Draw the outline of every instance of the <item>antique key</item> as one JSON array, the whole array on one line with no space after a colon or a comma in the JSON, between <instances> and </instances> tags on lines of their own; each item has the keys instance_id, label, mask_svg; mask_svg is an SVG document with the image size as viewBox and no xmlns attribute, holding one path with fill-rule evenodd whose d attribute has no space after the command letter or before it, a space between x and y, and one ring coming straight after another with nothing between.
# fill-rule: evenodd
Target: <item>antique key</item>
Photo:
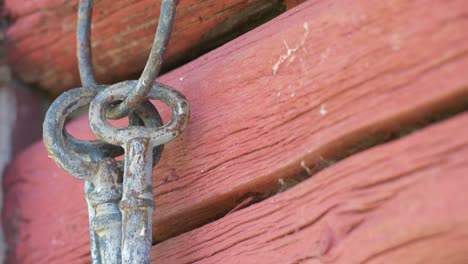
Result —
<instances>
[{"instance_id":1,"label":"antique key","mask_svg":"<svg viewBox=\"0 0 468 264\"><path fill-rule=\"evenodd\" d=\"M186 127L189 117L189 104L182 94L168 86L161 84L154 84L148 95L149 99L160 100L168 105L172 111L172 118L165 126L154 128L143 126L136 126L125 128L117 128L110 126L106 119L106 108L113 103L124 99L131 89L137 84L134 80L113 85L98 94L91 103L89 112L90 126L97 137L106 142L123 147L125 152L124 159L123 194L120 206L122 213L122 263L150 263L150 251L152 243L152 215L154 204L152 190L152 148L166 143L177 137Z\"/></svg>"},{"instance_id":2,"label":"antique key","mask_svg":"<svg viewBox=\"0 0 468 264\"><path fill-rule=\"evenodd\" d=\"M93 256L93 263L102 263L100 253L97 245L102 244L98 242L97 233L93 227L98 227L97 218L102 219L106 217L113 220L108 222L107 230L101 230L105 235L101 237L102 242L112 248L121 246L113 241L120 240L121 235L117 227L121 221L120 213L116 207L121 198L121 187L117 181L119 172L116 164L111 164L111 158L120 154L122 151L112 145L97 141L86 142L75 139L64 130L64 124L68 116L76 109L81 106L88 104L96 93L93 89L87 88L79 88L68 91L56 99L47 112L44 124L44 131L43 133L44 143L50 155L62 169L79 179L85 180L85 198L88 205L91 245L91 252ZM108 252L107 257L110 261L117 261L120 256L112 252ZM109 194L105 200L99 199L103 197L93 195L96 189L101 193L106 192ZM106 210L99 210L96 214L96 208L101 204L106 205Z\"/></svg>"},{"instance_id":3,"label":"antique key","mask_svg":"<svg viewBox=\"0 0 468 264\"><path fill-rule=\"evenodd\" d=\"M122 197L122 162L115 161L113 157L123 154L122 148L100 141L83 141L75 139L64 130L65 121L70 114L79 107L88 104L97 92L93 89L87 88L78 88L69 91L58 97L48 110L44 124L44 143L50 155L65 171L79 179L85 180L85 198L88 204L91 244L91 248L93 263L120 263L121 255L121 214L119 210L119 204ZM132 114L130 121L131 125L140 125L144 123L148 127L158 127L163 125L158 111L148 102L141 105L140 111ZM162 145L154 150L153 159L157 162L162 151Z\"/></svg>"},{"instance_id":4,"label":"antique key","mask_svg":"<svg viewBox=\"0 0 468 264\"><path fill-rule=\"evenodd\" d=\"M44 123L44 143L50 155L65 171L79 179L85 180L85 197L88 205L91 245L92 264L149 263L151 242L151 217L153 206L151 175L152 166L158 162L164 144L174 138L185 128L189 113L187 100L181 94L168 86L153 83L160 70L171 32L178 0L162 0L158 26L152 48L145 68L138 81L127 81L113 85L100 85L96 83L93 69L90 40L93 0L80 0L78 12L77 41L77 53L80 76L83 87L70 90L56 99L47 113ZM90 109L90 122L97 136L106 141L83 141L74 138L64 130L64 125L69 115L79 107L89 104L97 96ZM166 126L162 126L162 121L155 107L149 102L148 98L161 100L172 107L174 117ZM128 129L112 129L104 118L119 119L128 115L130 121ZM116 161L114 158L125 153L125 161ZM101 128L105 133L98 134Z\"/></svg>"}]
</instances>

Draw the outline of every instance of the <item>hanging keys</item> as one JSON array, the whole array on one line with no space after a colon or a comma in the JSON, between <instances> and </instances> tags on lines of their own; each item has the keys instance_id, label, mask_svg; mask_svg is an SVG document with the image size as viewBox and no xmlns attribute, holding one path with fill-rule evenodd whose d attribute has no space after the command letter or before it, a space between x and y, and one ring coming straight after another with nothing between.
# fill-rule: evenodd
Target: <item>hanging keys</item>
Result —
<instances>
[{"instance_id":1,"label":"hanging keys","mask_svg":"<svg viewBox=\"0 0 468 264\"><path fill-rule=\"evenodd\" d=\"M172 119L163 127L152 128L146 125L130 127L124 129L110 126L105 117L107 107L112 104L124 98L137 82L124 82L112 86L97 95L90 104L89 116L91 128L98 138L109 143L122 146L125 151L125 159L123 181L123 195L120 207L122 214L122 264L150 263L150 254L152 239L152 215L154 204L152 190L152 148L166 143L177 137L185 128L188 122L189 114L189 104L183 95L170 87L160 84L154 84L148 95L149 99L160 100L168 105L172 111Z\"/></svg>"},{"instance_id":2,"label":"hanging keys","mask_svg":"<svg viewBox=\"0 0 468 264\"><path fill-rule=\"evenodd\" d=\"M121 214L119 210L119 204L122 197L122 173L123 163L115 161L113 157L123 154L123 148L100 141L83 141L75 139L64 130L64 124L68 116L75 110L81 106L87 105L95 95L95 90L87 88L78 88L66 92L56 99L47 112L44 124L44 143L50 155L65 171L79 179L85 180L85 195L88 205L92 255L93 263L121 263ZM149 127L160 127L162 123L159 114L152 104L148 102L141 105L140 110L131 116L131 125L139 125L143 123ZM154 149L153 159L156 164L162 151L162 146Z\"/></svg>"},{"instance_id":3,"label":"hanging keys","mask_svg":"<svg viewBox=\"0 0 468 264\"><path fill-rule=\"evenodd\" d=\"M58 97L48 110L44 123L44 143L50 155L65 171L79 179L85 180L85 197L88 205L92 264L149 263L151 243L151 218L154 205L152 193L152 168L159 160L164 144L178 136L187 125L189 113L189 106L182 94L167 86L160 84L154 84L154 80L158 75L170 36L175 15L175 10L178 0L162 0L158 26L152 48L145 68L138 81L127 81L112 85L100 85L96 83L93 69L90 40L93 0L80 0L78 11L77 38L77 54L81 80L84 87L71 90ZM92 100L90 111L90 124L94 132L101 141L83 141L74 138L63 129L68 116L79 107L89 104ZM167 125L163 126L158 112L148 99L158 99L170 105L174 116ZM118 119L129 116L129 127L125 129L112 128L107 122L104 117ZM125 153L124 162L117 162L114 158Z\"/></svg>"}]
</instances>

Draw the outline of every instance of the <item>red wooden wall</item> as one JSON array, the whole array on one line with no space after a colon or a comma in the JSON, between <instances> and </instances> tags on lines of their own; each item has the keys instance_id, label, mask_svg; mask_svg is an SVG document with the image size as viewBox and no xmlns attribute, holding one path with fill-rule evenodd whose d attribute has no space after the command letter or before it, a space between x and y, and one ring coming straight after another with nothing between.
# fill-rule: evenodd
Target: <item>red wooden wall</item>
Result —
<instances>
[{"instance_id":1,"label":"red wooden wall","mask_svg":"<svg viewBox=\"0 0 468 264\"><path fill-rule=\"evenodd\" d=\"M189 126L181 137L167 145L161 161L154 171L154 190L157 207L154 217L153 263L467 263L468 211L464 209L468 198L468 162L467 133L468 77L465 73L468 66L468 7L463 0L407 1L310 1L290 9L282 15L215 50L163 76L158 80L182 91L191 103L192 114ZM11 165L5 179L6 203L3 214L11 247L8 257L21 263L89 263L87 214L82 196L83 183L65 174L48 158L42 143L38 142L15 160ZM69 131L81 138L92 138L84 116L69 124Z\"/></svg>"}]
</instances>

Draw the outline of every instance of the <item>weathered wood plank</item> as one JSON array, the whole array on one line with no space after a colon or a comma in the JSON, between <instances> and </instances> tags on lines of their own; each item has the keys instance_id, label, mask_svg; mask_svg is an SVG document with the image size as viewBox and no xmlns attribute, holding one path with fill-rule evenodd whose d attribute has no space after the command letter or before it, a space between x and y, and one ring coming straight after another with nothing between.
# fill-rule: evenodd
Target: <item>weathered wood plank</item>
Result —
<instances>
[{"instance_id":1,"label":"weathered wood plank","mask_svg":"<svg viewBox=\"0 0 468 264\"><path fill-rule=\"evenodd\" d=\"M443 264L468 264L468 211L466 207L468 200L466 189L468 185L468 113L459 116L417 132L409 136L365 151L340 162L286 191L200 228L163 242L153 247L153 263L303 263L353 264L358 263L390 263L409 264L420 263Z\"/></svg>"},{"instance_id":2,"label":"weathered wood plank","mask_svg":"<svg viewBox=\"0 0 468 264\"><path fill-rule=\"evenodd\" d=\"M366 144L377 136L385 135L422 121L451 107L463 105L468 95L468 77L465 73L468 63L467 7L463 0L449 2L440 0L425 6L424 1L361 1L359 5L342 0L332 1L306 2L291 11L183 67L162 77L160 81L176 87L186 94L192 106L191 122L181 138L167 145L162 160L155 170L155 197L158 208L154 217L154 240L161 241L209 222L226 214L251 194L262 195L283 187L280 180L307 171L314 172L323 162L341 156L358 144ZM18 158L11 167L5 183L8 193L4 215L11 231L8 238L22 241L11 249L14 257L28 263L74 262L88 254L87 221L85 206L82 196L82 183L67 176L48 159L42 144L38 143ZM69 125L69 129L81 138L91 137L84 117Z\"/></svg>"},{"instance_id":3,"label":"weathered wood plank","mask_svg":"<svg viewBox=\"0 0 468 264\"><path fill-rule=\"evenodd\" d=\"M77 0L69 1L42 0L38 1L20 0L5 0L5 7L14 22L8 30L10 62L15 73L26 82L37 83L52 94L57 94L67 89L80 86L77 69L75 36ZM127 78L132 78L141 72L146 62L155 32L159 10L160 1L147 0L133 1L122 1L102 0L95 3L92 43L94 55L93 59L98 80L109 83ZM285 10L284 0L247 0L207 1L185 0L180 2L177 12L173 35L168 48L164 68L170 68L194 58L218 46L279 14Z\"/></svg>"}]
</instances>

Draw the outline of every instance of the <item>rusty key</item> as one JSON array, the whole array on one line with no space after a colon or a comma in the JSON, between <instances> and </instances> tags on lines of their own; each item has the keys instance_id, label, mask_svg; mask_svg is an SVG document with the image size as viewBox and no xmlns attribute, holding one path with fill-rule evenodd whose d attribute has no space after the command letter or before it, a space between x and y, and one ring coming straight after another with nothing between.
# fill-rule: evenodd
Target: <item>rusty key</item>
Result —
<instances>
[{"instance_id":1,"label":"rusty key","mask_svg":"<svg viewBox=\"0 0 468 264\"><path fill-rule=\"evenodd\" d=\"M189 104L183 95L171 87L158 83L154 84L148 96L148 99L159 100L167 104L172 109L172 118L166 125L156 128L151 128L147 126L132 126L125 128L112 127L106 120L106 108L111 105L123 100L136 84L133 80L113 85L98 94L91 103L89 112L90 126L98 139L111 144L122 146L125 152L124 159L123 194L120 204L120 209L122 213L122 264L149 264L152 241L152 214L154 207L154 201L152 191L152 151L154 147L165 144L178 136L186 127L189 117Z\"/></svg>"},{"instance_id":2,"label":"rusty key","mask_svg":"<svg viewBox=\"0 0 468 264\"><path fill-rule=\"evenodd\" d=\"M112 158L123 154L123 148L100 141L86 141L76 139L65 131L64 125L69 115L81 106L87 105L96 94L96 90L91 88L75 88L63 94L55 100L47 113L44 125L44 142L51 158L55 160L57 164L70 174L79 179L85 180L85 196L88 206L92 260L92 264L116 264L121 263L121 214L118 206L122 196L122 163ZM137 125L144 123L150 127L160 127L162 123L159 114L152 104L147 102L142 104L138 110L132 113L130 124ZM155 149L154 162L158 162L163 146Z\"/></svg>"}]
</instances>

